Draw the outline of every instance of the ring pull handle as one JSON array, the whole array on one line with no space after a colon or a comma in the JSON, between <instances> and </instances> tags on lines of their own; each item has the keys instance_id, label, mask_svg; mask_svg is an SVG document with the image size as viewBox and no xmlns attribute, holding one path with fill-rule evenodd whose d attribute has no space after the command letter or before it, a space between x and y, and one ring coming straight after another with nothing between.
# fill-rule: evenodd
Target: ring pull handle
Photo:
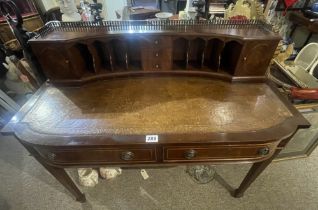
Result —
<instances>
[{"instance_id":1,"label":"ring pull handle","mask_svg":"<svg viewBox=\"0 0 318 210\"><path fill-rule=\"evenodd\" d=\"M263 147L265 148L261 148L258 150L258 154L264 156L270 153L268 152L270 151L268 147Z\"/></svg>"},{"instance_id":2,"label":"ring pull handle","mask_svg":"<svg viewBox=\"0 0 318 210\"><path fill-rule=\"evenodd\" d=\"M188 160L195 158L197 154L197 151L192 149L191 149L187 151L186 151L184 155L186 159L190 159Z\"/></svg>"},{"instance_id":3,"label":"ring pull handle","mask_svg":"<svg viewBox=\"0 0 318 210\"><path fill-rule=\"evenodd\" d=\"M133 152L129 151L125 151L121 153L121 159L126 161L133 160L134 156L135 156Z\"/></svg>"},{"instance_id":4,"label":"ring pull handle","mask_svg":"<svg viewBox=\"0 0 318 210\"><path fill-rule=\"evenodd\" d=\"M56 157L56 154L51 152L47 154L48 159L52 161L54 161Z\"/></svg>"}]
</instances>

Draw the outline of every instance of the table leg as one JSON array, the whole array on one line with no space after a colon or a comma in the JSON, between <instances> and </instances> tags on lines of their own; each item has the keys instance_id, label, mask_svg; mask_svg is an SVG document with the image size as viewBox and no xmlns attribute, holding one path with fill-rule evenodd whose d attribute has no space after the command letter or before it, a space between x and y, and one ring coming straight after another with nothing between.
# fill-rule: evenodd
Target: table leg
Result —
<instances>
[{"instance_id":1,"label":"table leg","mask_svg":"<svg viewBox=\"0 0 318 210\"><path fill-rule=\"evenodd\" d=\"M78 188L73 181L66 172L65 169L61 168L53 167L49 165L41 163L61 184L71 193L75 196L76 200L80 202L85 202L86 200L85 196Z\"/></svg>"},{"instance_id":2,"label":"table leg","mask_svg":"<svg viewBox=\"0 0 318 210\"><path fill-rule=\"evenodd\" d=\"M31 147L22 143L24 146L39 163L44 167L61 183L70 193L74 195L77 201L81 202L85 202L86 200L85 195L81 192L67 173L64 168L55 167L47 164L46 162L42 160L42 158L38 153L38 152Z\"/></svg>"},{"instance_id":3,"label":"table leg","mask_svg":"<svg viewBox=\"0 0 318 210\"><path fill-rule=\"evenodd\" d=\"M232 196L237 198L242 197L244 193L247 189L255 180L265 169L279 153L280 153L281 149L277 149L271 158L261 162L254 163L248 172L244 179L240 185L232 194Z\"/></svg>"}]
</instances>

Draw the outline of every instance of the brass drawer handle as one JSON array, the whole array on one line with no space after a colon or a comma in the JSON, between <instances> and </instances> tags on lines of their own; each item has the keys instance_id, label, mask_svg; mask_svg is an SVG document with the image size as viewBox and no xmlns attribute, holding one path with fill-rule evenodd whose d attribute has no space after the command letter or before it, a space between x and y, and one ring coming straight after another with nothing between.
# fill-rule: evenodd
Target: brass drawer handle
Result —
<instances>
[{"instance_id":1,"label":"brass drawer handle","mask_svg":"<svg viewBox=\"0 0 318 210\"><path fill-rule=\"evenodd\" d=\"M135 155L134 154L133 152L129 151L125 151L121 153L121 159L126 161L131 160L133 159Z\"/></svg>"},{"instance_id":2,"label":"brass drawer handle","mask_svg":"<svg viewBox=\"0 0 318 210\"><path fill-rule=\"evenodd\" d=\"M51 153L51 152L47 154L48 159L53 161L54 159L55 161L56 155L55 153Z\"/></svg>"},{"instance_id":3,"label":"brass drawer handle","mask_svg":"<svg viewBox=\"0 0 318 210\"><path fill-rule=\"evenodd\" d=\"M185 158L190 160L191 159L195 158L197 154L197 151L196 151L192 149L191 149L187 151L186 151L184 155Z\"/></svg>"},{"instance_id":4,"label":"brass drawer handle","mask_svg":"<svg viewBox=\"0 0 318 210\"><path fill-rule=\"evenodd\" d=\"M258 150L258 154L263 156L269 154L269 148L267 147L263 147L265 148L261 148Z\"/></svg>"}]
</instances>

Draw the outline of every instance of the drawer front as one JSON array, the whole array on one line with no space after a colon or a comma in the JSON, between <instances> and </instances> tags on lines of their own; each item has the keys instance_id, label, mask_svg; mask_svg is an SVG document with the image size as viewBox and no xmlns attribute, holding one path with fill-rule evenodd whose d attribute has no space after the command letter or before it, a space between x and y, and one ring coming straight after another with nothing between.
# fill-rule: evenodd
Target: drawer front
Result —
<instances>
[{"instance_id":1,"label":"drawer front","mask_svg":"<svg viewBox=\"0 0 318 210\"><path fill-rule=\"evenodd\" d=\"M41 155L45 158L54 163L61 164L101 164L105 163L105 164L128 163L139 163L156 162L156 153L154 148L122 148L124 149L118 148L96 149L89 149L74 149L52 150L40 150Z\"/></svg>"},{"instance_id":2,"label":"drawer front","mask_svg":"<svg viewBox=\"0 0 318 210\"><path fill-rule=\"evenodd\" d=\"M143 70L148 71L172 70L172 49L171 38L166 36L165 37L155 36L150 36L148 37L143 37L142 50L141 55L143 63Z\"/></svg>"},{"instance_id":3,"label":"drawer front","mask_svg":"<svg viewBox=\"0 0 318 210\"><path fill-rule=\"evenodd\" d=\"M270 145L248 145L244 146L240 145L202 146L192 146L194 147L189 146L185 147L171 146L164 148L164 161L167 162L176 162L176 161L180 162L211 161L253 161L265 159L271 156L275 149L275 145L268 144Z\"/></svg>"},{"instance_id":4,"label":"drawer front","mask_svg":"<svg viewBox=\"0 0 318 210\"><path fill-rule=\"evenodd\" d=\"M146 36L148 37L143 37L142 40L143 42L142 47L147 49L156 50L171 48L172 48L171 43L172 45L171 37L167 36Z\"/></svg>"},{"instance_id":5,"label":"drawer front","mask_svg":"<svg viewBox=\"0 0 318 210\"><path fill-rule=\"evenodd\" d=\"M143 69L143 70L148 71L160 71L160 70L164 71L171 70L172 68L172 60L171 53L172 53L171 49L167 49L153 50L145 49L142 51L143 65L142 63Z\"/></svg>"}]
</instances>

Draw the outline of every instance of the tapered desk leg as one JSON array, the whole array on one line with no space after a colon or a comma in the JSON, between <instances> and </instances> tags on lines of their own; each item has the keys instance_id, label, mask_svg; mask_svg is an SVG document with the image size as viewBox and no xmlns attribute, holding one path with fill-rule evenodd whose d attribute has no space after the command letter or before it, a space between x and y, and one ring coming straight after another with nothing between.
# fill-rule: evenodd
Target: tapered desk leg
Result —
<instances>
[{"instance_id":1,"label":"tapered desk leg","mask_svg":"<svg viewBox=\"0 0 318 210\"><path fill-rule=\"evenodd\" d=\"M271 158L261 162L254 163L248 172L244 179L240 185L238 189L237 189L232 193L233 197L234 197L238 198L243 196L244 193L247 189L255 180L265 169L279 153L280 153L281 149L277 149Z\"/></svg>"},{"instance_id":2,"label":"tapered desk leg","mask_svg":"<svg viewBox=\"0 0 318 210\"><path fill-rule=\"evenodd\" d=\"M75 196L76 200L80 202L85 202L86 200L85 196L78 188L73 181L66 172L65 169L61 168L53 167L49 165L41 163L61 184L71 193Z\"/></svg>"},{"instance_id":3,"label":"tapered desk leg","mask_svg":"<svg viewBox=\"0 0 318 210\"><path fill-rule=\"evenodd\" d=\"M40 156L36 150L35 150L30 146L26 145L22 143L25 147L38 162L44 167L61 183L70 193L74 195L77 201L81 202L85 202L86 200L85 195L81 192L67 173L64 168L60 168L49 165L44 161L43 161L41 156Z\"/></svg>"}]
</instances>

